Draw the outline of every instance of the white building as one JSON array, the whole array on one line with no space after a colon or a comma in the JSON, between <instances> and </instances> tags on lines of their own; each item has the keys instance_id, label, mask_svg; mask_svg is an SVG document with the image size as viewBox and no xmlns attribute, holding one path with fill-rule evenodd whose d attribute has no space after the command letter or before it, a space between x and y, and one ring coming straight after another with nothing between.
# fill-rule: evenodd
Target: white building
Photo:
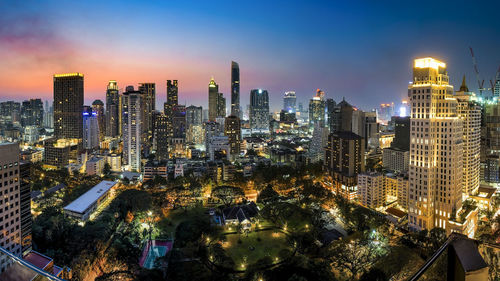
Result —
<instances>
[{"instance_id":1,"label":"white building","mask_svg":"<svg viewBox=\"0 0 500 281\"><path fill-rule=\"evenodd\" d=\"M123 93L122 98L122 121L123 143L123 162L125 170L139 172L141 171L141 136L142 110L141 106L142 102L141 99L142 93L139 91L134 91L132 87L129 86L126 92Z\"/></svg>"},{"instance_id":2,"label":"white building","mask_svg":"<svg viewBox=\"0 0 500 281\"><path fill-rule=\"evenodd\" d=\"M375 172L368 172L364 173L358 174L358 191L358 197L363 205L371 208L375 209L384 205L386 201L386 197L385 178L383 174Z\"/></svg>"},{"instance_id":3,"label":"white building","mask_svg":"<svg viewBox=\"0 0 500 281\"><path fill-rule=\"evenodd\" d=\"M94 112L90 113L88 112L84 112L83 115L83 145L85 149L94 149L99 147L99 133L98 118L96 113Z\"/></svg>"},{"instance_id":4,"label":"white building","mask_svg":"<svg viewBox=\"0 0 500 281\"><path fill-rule=\"evenodd\" d=\"M383 149L382 162L384 167L390 170L397 172L407 172L409 165L409 158L410 152L396 148L391 147Z\"/></svg>"},{"instance_id":5,"label":"white building","mask_svg":"<svg viewBox=\"0 0 500 281\"><path fill-rule=\"evenodd\" d=\"M108 181L103 181L98 184L82 195L65 207L64 209L65 214L78 220L83 221L87 221L92 213L97 209L102 202L106 200L108 196L111 189L115 186L116 182Z\"/></svg>"},{"instance_id":6,"label":"white building","mask_svg":"<svg viewBox=\"0 0 500 281\"><path fill-rule=\"evenodd\" d=\"M97 175L99 176L103 174L103 172L104 166L106 162L105 158L99 157L94 157L86 161L86 174L91 175Z\"/></svg>"},{"instance_id":7,"label":"white building","mask_svg":"<svg viewBox=\"0 0 500 281\"><path fill-rule=\"evenodd\" d=\"M445 63L431 58L423 58L414 60L413 79L408 88L411 106L410 133L409 195L408 219L410 229L419 230L440 227L450 232L447 223L451 217L452 213L457 213L462 204L463 145L463 122L457 113L458 101L453 96L453 86L449 84L449 79Z\"/></svg>"}]
</instances>

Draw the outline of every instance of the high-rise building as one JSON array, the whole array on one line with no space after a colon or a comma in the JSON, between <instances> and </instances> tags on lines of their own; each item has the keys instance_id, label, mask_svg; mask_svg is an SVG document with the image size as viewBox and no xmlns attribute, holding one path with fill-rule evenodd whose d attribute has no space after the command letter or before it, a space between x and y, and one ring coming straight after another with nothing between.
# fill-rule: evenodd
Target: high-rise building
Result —
<instances>
[{"instance_id":1,"label":"high-rise building","mask_svg":"<svg viewBox=\"0 0 500 281\"><path fill-rule=\"evenodd\" d=\"M92 112L96 114L98 122L99 134L99 141L105 140L104 139L104 138L106 130L105 125L104 104L102 101L98 99L93 102L91 108L92 106Z\"/></svg>"},{"instance_id":2,"label":"high-rise building","mask_svg":"<svg viewBox=\"0 0 500 281\"><path fill-rule=\"evenodd\" d=\"M215 82L213 77L212 77L209 83L208 89L209 99L209 121L215 121L218 116L219 104L219 93L218 86Z\"/></svg>"},{"instance_id":3,"label":"high-rise building","mask_svg":"<svg viewBox=\"0 0 500 281\"><path fill-rule=\"evenodd\" d=\"M68 73L66 74L55 74L53 79L54 101L53 105L54 109L54 135L58 138L69 138L82 139L83 129L83 116L84 90L84 76L80 73Z\"/></svg>"},{"instance_id":4,"label":"high-rise building","mask_svg":"<svg viewBox=\"0 0 500 281\"><path fill-rule=\"evenodd\" d=\"M328 143L325 148L324 165L325 170L328 172L333 181L333 186L335 193L341 195L350 200L354 199L356 197L357 189L357 175L365 170L364 159L364 139L358 135L348 131L341 131L339 132L331 133L328 139Z\"/></svg>"},{"instance_id":5,"label":"high-rise building","mask_svg":"<svg viewBox=\"0 0 500 281\"><path fill-rule=\"evenodd\" d=\"M169 148L168 125L168 117L163 113L155 115L155 123L154 130L155 128L154 134L156 146L156 158L161 161L163 160L167 160L169 157L168 146Z\"/></svg>"},{"instance_id":6,"label":"high-rise building","mask_svg":"<svg viewBox=\"0 0 500 281\"><path fill-rule=\"evenodd\" d=\"M194 106L192 105L186 108L186 142L194 144L203 144L203 110L201 106Z\"/></svg>"},{"instance_id":7,"label":"high-rise building","mask_svg":"<svg viewBox=\"0 0 500 281\"><path fill-rule=\"evenodd\" d=\"M0 234L0 246L20 258L22 257L22 217L20 189L20 174L19 151L19 147L17 143L4 143L0 145L0 164L3 184L0 188L3 199L0 204L0 208L3 212L2 220L0 222L0 228L2 231ZM0 264L0 272L2 272L14 261L10 259L3 260Z\"/></svg>"},{"instance_id":8,"label":"high-rise building","mask_svg":"<svg viewBox=\"0 0 500 281\"><path fill-rule=\"evenodd\" d=\"M41 99L31 99L22 102L21 113L21 126L35 126L39 127L42 126L44 110L43 107L43 103Z\"/></svg>"},{"instance_id":9,"label":"high-rise building","mask_svg":"<svg viewBox=\"0 0 500 281\"><path fill-rule=\"evenodd\" d=\"M31 199L31 192L30 169L31 165L30 162L20 162L19 165L19 184L20 196L21 230L21 236L22 250L23 256L29 252L32 248L32 230Z\"/></svg>"},{"instance_id":10,"label":"high-rise building","mask_svg":"<svg viewBox=\"0 0 500 281\"><path fill-rule=\"evenodd\" d=\"M234 159L239 156L240 152L241 136L240 119L236 116L230 116L226 117L224 124L224 135L228 137L229 144L230 148L230 155L231 159Z\"/></svg>"},{"instance_id":11,"label":"high-rise building","mask_svg":"<svg viewBox=\"0 0 500 281\"><path fill-rule=\"evenodd\" d=\"M375 209L384 206L386 199L387 193L384 175L380 173L376 172L368 172L359 174L357 179L358 185L358 197L360 200L361 204L367 207Z\"/></svg>"},{"instance_id":12,"label":"high-rise building","mask_svg":"<svg viewBox=\"0 0 500 281\"><path fill-rule=\"evenodd\" d=\"M223 93L218 93L217 100L217 114L216 119L219 118L225 118L226 116L226 100L223 95Z\"/></svg>"},{"instance_id":13,"label":"high-rise building","mask_svg":"<svg viewBox=\"0 0 500 281\"><path fill-rule=\"evenodd\" d=\"M176 156L184 156L185 151L186 129L186 107L183 105L177 105L172 108L173 112L172 113L172 123L173 133L172 137L169 142L170 154Z\"/></svg>"},{"instance_id":14,"label":"high-rise building","mask_svg":"<svg viewBox=\"0 0 500 281\"><path fill-rule=\"evenodd\" d=\"M106 136L113 137L119 136L121 131L121 108L120 97L117 82L114 80L110 80L107 87L106 96L106 112L105 116L106 124L105 126Z\"/></svg>"},{"instance_id":15,"label":"high-rise building","mask_svg":"<svg viewBox=\"0 0 500 281\"><path fill-rule=\"evenodd\" d=\"M83 147L86 149L91 150L95 149L99 147L99 131L98 116L96 112L91 111L83 112Z\"/></svg>"},{"instance_id":16,"label":"high-rise building","mask_svg":"<svg viewBox=\"0 0 500 281\"><path fill-rule=\"evenodd\" d=\"M458 101L453 96L453 86L449 84L449 79L445 63L431 58L423 58L414 60L413 79L408 88L408 93L411 104L411 124L409 178L409 228L417 230L440 227L449 231L449 220L461 209L462 197L463 150L463 122L457 113Z\"/></svg>"},{"instance_id":17,"label":"high-rise building","mask_svg":"<svg viewBox=\"0 0 500 281\"><path fill-rule=\"evenodd\" d=\"M460 90L455 93L458 103L457 111L458 115L463 121L463 166L462 181L463 193L469 196L478 192L480 181L480 156L481 134L481 106L472 99L475 99L475 94L469 91L464 76Z\"/></svg>"},{"instance_id":18,"label":"high-rise building","mask_svg":"<svg viewBox=\"0 0 500 281\"><path fill-rule=\"evenodd\" d=\"M142 122L141 126L142 130L142 136L143 146L150 147L150 139L153 134L153 115L155 111L155 105L156 101L155 98L156 94L156 90L155 83L140 83L138 89L143 95L141 99L142 103Z\"/></svg>"},{"instance_id":19,"label":"high-rise building","mask_svg":"<svg viewBox=\"0 0 500 281\"><path fill-rule=\"evenodd\" d=\"M269 99L267 90L257 89L252 89L250 95L250 117L249 115L250 123L250 128L253 134L265 134L269 133Z\"/></svg>"},{"instance_id":20,"label":"high-rise building","mask_svg":"<svg viewBox=\"0 0 500 281\"><path fill-rule=\"evenodd\" d=\"M126 170L140 172L141 170L141 160L142 122L141 123L143 111L141 107L143 103L142 103L141 99L143 95L140 91L135 91L133 86L128 86L126 92L123 93L122 98L122 111L123 153L123 157L122 159Z\"/></svg>"},{"instance_id":21,"label":"high-rise building","mask_svg":"<svg viewBox=\"0 0 500 281\"><path fill-rule=\"evenodd\" d=\"M231 115L233 116L240 117L240 77L239 66L237 62L232 61L231 64Z\"/></svg>"},{"instance_id":22,"label":"high-rise building","mask_svg":"<svg viewBox=\"0 0 500 281\"><path fill-rule=\"evenodd\" d=\"M283 110L288 111L286 112L294 113L297 111L296 104L296 95L295 91L286 91L283 100Z\"/></svg>"},{"instance_id":23,"label":"high-rise building","mask_svg":"<svg viewBox=\"0 0 500 281\"><path fill-rule=\"evenodd\" d=\"M324 92L319 89L317 89L316 95L310 100L309 105L309 124L311 128L314 128L314 123L319 123L321 127L325 125L325 106L326 106L324 98Z\"/></svg>"},{"instance_id":24,"label":"high-rise building","mask_svg":"<svg viewBox=\"0 0 500 281\"><path fill-rule=\"evenodd\" d=\"M497 97L495 97L484 103L481 133L481 151L480 149L481 157L481 180L491 183L500 183L500 131L497 129L500 128L500 103Z\"/></svg>"}]
</instances>

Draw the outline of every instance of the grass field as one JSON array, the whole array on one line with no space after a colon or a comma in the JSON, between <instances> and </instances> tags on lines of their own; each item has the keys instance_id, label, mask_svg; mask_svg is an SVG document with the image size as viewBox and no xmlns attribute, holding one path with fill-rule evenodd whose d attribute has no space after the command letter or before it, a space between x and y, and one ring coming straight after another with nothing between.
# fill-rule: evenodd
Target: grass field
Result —
<instances>
[{"instance_id":1,"label":"grass field","mask_svg":"<svg viewBox=\"0 0 500 281\"><path fill-rule=\"evenodd\" d=\"M286 236L282 233L271 230L265 230L267 231L251 232L248 235L244 234L228 234L226 237L226 241L223 246L228 254L234 261L238 270L244 270L246 265L253 264L263 257L268 256L275 262L279 261L278 255L281 250L285 249L289 249L286 239ZM240 238L242 243L237 243ZM258 241L259 236L261 240Z\"/></svg>"}]
</instances>

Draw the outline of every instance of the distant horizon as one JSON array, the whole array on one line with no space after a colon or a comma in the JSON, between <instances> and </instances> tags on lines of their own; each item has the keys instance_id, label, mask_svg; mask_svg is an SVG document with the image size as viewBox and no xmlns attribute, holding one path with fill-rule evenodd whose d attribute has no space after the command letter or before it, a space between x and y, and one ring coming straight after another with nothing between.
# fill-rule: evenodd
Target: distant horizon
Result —
<instances>
[{"instance_id":1,"label":"distant horizon","mask_svg":"<svg viewBox=\"0 0 500 281\"><path fill-rule=\"evenodd\" d=\"M471 58L469 47L474 49L481 80L488 86L500 64L500 21L496 20L500 4L496 1L477 6L465 3L419 2L418 6L410 3L396 2L385 5L370 2L344 3L292 0L284 3L260 1L234 3L230 1L195 1L188 3L141 3L114 1L59 2L55 1L1 2L0 7L6 14L0 20L0 99L22 100L36 96L46 100L52 100L52 75L56 73L79 72L85 74L85 103L89 104L96 99L104 100L107 80L117 80L120 88L145 81L156 83L159 108L166 99L166 79L179 79L179 102L206 107L208 102L208 82L214 77L230 106L230 61L237 61L240 68L241 90L240 100L243 110L248 103L250 89L259 88L269 90L271 111L281 108L284 91L296 91L298 100L306 104L319 87L328 97L338 101L344 97L352 104L364 110L376 109L381 103L398 102L406 97L412 62L414 58L431 56L447 63L451 84L458 88L465 73L470 90L477 92L478 85Z\"/></svg>"}]
</instances>

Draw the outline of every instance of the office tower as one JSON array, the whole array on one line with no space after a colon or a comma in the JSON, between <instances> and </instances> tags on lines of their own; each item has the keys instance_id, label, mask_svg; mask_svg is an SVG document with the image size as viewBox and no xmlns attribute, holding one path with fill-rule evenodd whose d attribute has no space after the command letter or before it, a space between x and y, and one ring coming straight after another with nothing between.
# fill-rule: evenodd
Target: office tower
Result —
<instances>
[{"instance_id":1,"label":"office tower","mask_svg":"<svg viewBox=\"0 0 500 281\"><path fill-rule=\"evenodd\" d=\"M212 77L209 84L208 88L209 94L209 121L215 121L218 116L219 100L219 95L218 86L215 82L213 77Z\"/></svg>"},{"instance_id":2,"label":"office tower","mask_svg":"<svg viewBox=\"0 0 500 281\"><path fill-rule=\"evenodd\" d=\"M194 106L192 105L186 108L186 142L194 144L202 144L203 138L203 110L201 106Z\"/></svg>"},{"instance_id":3,"label":"office tower","mask_svg":"<svg viewBox=\"0 0 500 281\"><path fill-rule=\"evenodd\" d=\"M250 95L250 114L249 118L250 122L250 127L252 134L256 134L269 133L269 99L267 90L257 89L252 89Z\"/></svg>"},{"instance_id":4,"label":"office tower","mask_svg":"<svg viewBox=\"0 0 500 281\"><path fill-rule=\"evenodd\" d=\"M234 159L239 156L240 152L241 136L240 119L236 116L229 116L225 118L224 127L224 135L228 137L229 142L231 159Z\"/></svg>"},{"instance_id":5,"label":"office tower","mask_svg":"<svg viewBox=\"0 0 500 281\"><path fill-rule=\"evenodd\" d=\"M142 127L142 117L143 111L141 107L143 103L141 99L143 95L140 91L135 91L133 86L128 86L122 96L122 110L123 154L123 160L126 170L140 172L141 170L141 161Z\"/></svg>"},{"instance_id":6,"label":"office tower","mask_svg":"<svg viewBox=\"0 0 500 281\"><path fill-rule=\"evenodd\" d=\"M2 231L0 237L0 246L18 257L22 257L22 227L21 223L22 219L21 213L20 182L19 155L19 147L17 143L4 143L0 145L0 165L3 183L0 189L3 199L0 203L0 208L3 213L0 223L0 228ZM0 272L3 272L13 262L10 258L0 263Z\"/></svg>"},{"instance_id":7,"label":"office tower","mask_svg":"<svg viewBox=\"0 0 500 281\"><path fill-rule=\"evenodd\" d=\"M83 112L83 147L86 149L91 150L95 149L99 147L99 128L98 117L97 113L90 110L90 111Z\"/></svg>"},{"instance_id":8,"label":"office tower","mask_svg":"<svg viewBox=\"0 0 500 281\"><path fill-rule=\"evenodd\" d=\"M365 150L364 139L360 136L348 131L341 131L339 132L331 133L328 138L328 142L325 148L324 165L333 181L334 192L350 200L354 199L356 197L357 187L357 175L365 170L364 159Z\"/></svg>"},{"instance_id":9,"label":"office tower","mask_svg":"<svg viewBox=\"0 0 500 281\"><path fill-rule=\"evenodd\" d=\"M32 226L31 203L31 196L30 169L31 165L30 162L19 162L19 175L20 202L21 224L21 240L23 257L27 253L32 250L32 234L31 230Z\"/></svg>"},{"instance_id":10,"label":"office tower","mask_svg":"<svg viewBox=\"0 0 500 281\"><path fill-rule=\"evenodd\" d=\"M352 131L352 123L354 108L344 99L335 106L331 116L332 116L330 131L332 132L348 131Z\"/></svg>"},{"instance_id":11,"label":"office tower","mask_svg":"<svg viewBox=\"0 0 500 281\"><path fill-rule=\"evenodd\" d=\"M21 126L35 126L39 127L42 126L44 110L43 109L43 103L41 99L30 99L22 102L21 111Z\"/></svg>"},{"instance_id":12,"label":"office tower","mask_svg":"<svg viewBox=\"0 0 500 281\"><path fill-rule=\"evenodd\" d=\"M296 95L295 91L286 91L283 100L283 110L288 111L286 112L294 113L297 111L296 104Z\"/></svg>"},{"instance_id":13,"label":"office tower","mask_svg":"<svg viewBox=\"0 0 500 281\"><path fill-rule=\"evenodd\" d=\"M327 99L326 102L326 117L325 126L327 126L331 131L333 127L333 115L335 111L336 103L333 99Z\"/></svg>"},{"instance_id":14,"label":"office tower","mask_svg":"<svg viewBox=\"0 0 500 281\"><path fill-rule=\"evenodd\" d=\"M155 111L155 102L156 102L155 98L156 92L155 87L155 83L140 83L138 89L143 95L141 99L142 101L142 123L143 145L149 145L149 140L152 135L153 131L153 115Z\"/></svg>"},{"instance_id":15,"label":"office tower","mask_svg":"<svg viewBox=\"0 0 500 281\"><path fill-rule=\"evenodd\" d=\"M321 127L325 125L325 106L326 106L324 98L324 92L317 88L316 95L310 100L309 105L309 124L311 128L314 128L314 123L319 123Z\"/></svg>"},{"instance_id":16,"label":"office tower","mask_svg":"<svg viewBox=\"0 0 500 281\"><path fill-rule=\"evenodd\" d=\"M120 122L121 118L121 110L120 97L117 82L114 80L110 80L107 87L106 96L106 112L105 116L106 122L105 128L106 132L106 136L111 137L115 137L120 135L121 130L121 126Z\"/></svg>"},{"instance_id":17,"label":"office tower","mask_svg":"<svg viewBox=\"0 0 500 281\"><path fill-rule=\"evenodd\" d=\"M84 76L80 73L69 73L67 74L56 74L53 79L54 101L53 105L54 109L54 135L58 138L69 138L82 139L83 131L83 118L84 88Z\"/></svg>"},{"instance_id":18,"label":"office tower","mask_svg":"<svg viewBox=\"0 0 500 281\"><path fill-rule=\"evenodd\" d=\"M455 97L458 101L457 113L463 122L463 129L462 133L463 137L463 164L462 183L463 193L466 195L471 195L478 192L480 181L480 162L481 116L481 106L476 102L472 100L475 99L475 94L469 91L464 76L460 90L455 93Z\"/></svg>"},{"instance_id":19,"label":"office tower","mask_svg":"<svg viewBox=\"0 0 500 281\"><path fill-rule=\"evenodd\" d=\"M154 134L156 145L156 158L161 161L169 159L169 154L168 150L169 146L168 141L169 143L168 130L168 117L163 113L155 115L155 119Z\"/></svg>"},{"instance_id":20,"label":"office tower","mask_svg":"<svg viewBox=\"0 0 500 281\"><path fill-rule=\"evenodd\" d=\"M172 117L172 124L173 134L171 139L169 143L170 147L170 154L176 156L182 157L185 153L186 126L186 107L183 105L177 105L172 108L173 112Z\"/></svg>"},{"instance_id":21,"label":"office tower","mask_svg":"<svg viewBox=\"0 0 500 281\"><path fill-rule=\"evenodd\" d=\"M21 120L21 104L17 102L11 101L7 101L5 102L1 102L0 105L0 115L2 118L5 124L12 124L16 122L20 122Z\"/></svg>"},{"instance_id":22,"label":"office tower","mask_svg":"<svg viewBox=\"0 0 500 281\"><path fill-rule=\"evenodd\" d=\"M91 108L92 108L92 112L96 114L98 122L99 136L99 141L104 140L105 133L106 131L105 126L104 103L100 100L98 99L93 102Z\"/></svg>"},{"instance_id":23,"label":"office tower","mask_svg":"<svg viewBox=\"0 0 500 281\"><path fill-rule=\"evenodd\" d=\"M329 129L323 126L320 122L316 122L314 125L313 133L308 152L311 163L315 163L324 160L324 147L327 145L328 141Z\"/></svg>"},{"instance_id":24,"label":"office tower","mask_svg":"<svg viewBox=\"0 0 500 281\"><path fill-rule=\"evenodd\" d=\"M463 134L462 130L463 122L457 112L458 102L453 96L453 88L450 84L445 63L431 58L422 58L414 60L413 75L413 81L408 88L411 105L411 133L409 175L409 227L416 230L429 229L440 227L449 231L449 220L459 211L462 202Z\"/></svg>"},{"instance_id":25,"label":"office tower","mask_svg":"<svg viewBox=\"0 0 500 281\"><path fill-rule=\"evenodd\" d=\"M500 128L500 103L497 98L494 98L484 103L481 133L481 176L481 180L491 183L500 183L500 131L497 129Z\"/></svg>"},{"instance_id":26,"label":"office tower","mask_svg":"<svg viewBox=\"0 0 500 281\"><path fill-rule=\"evenodd\" d=\"M210 121L211 122L207 122L204 124L205 128L205 150L208 156L210 146L210 142L211 138L219 136L221 136L223 131L220 124L216 122Z\"/></svg>"},{"instance_id":27,"label":"office tower","mask_svg":"<svg viewBox=\"0 0 500 281\"><path fill-rule=\"evenodd\" d=\"M385 178L383 174L376 172L369 172L365 173L358 174L358 197L360 200L361 204L367 207L375 209L381 207L383 207L386 201L387 191L386 189Z\"/></svg>"},{"instance_id":28,"label":"office tower","mask_svg":"<svg viewBox=\"0 0 500 281\"><path fill-rule=\"evenodd\" d=\"M233 116L240 117L240 76L239 67L238 63L237 63L233 61L231 63L231 115Z\"/></svg>"},{"instance_id":29,"label":"office tower","mask_svg":"<svg viewBox=\"0 0 500 281\"><path fill-rule=\"evenodd\" d=\"M216 119L219 118L225 118L226 116L226 100L223 95L223 93L218 93L217 98L217 114Z\"/></svg>"}]
</instances>

